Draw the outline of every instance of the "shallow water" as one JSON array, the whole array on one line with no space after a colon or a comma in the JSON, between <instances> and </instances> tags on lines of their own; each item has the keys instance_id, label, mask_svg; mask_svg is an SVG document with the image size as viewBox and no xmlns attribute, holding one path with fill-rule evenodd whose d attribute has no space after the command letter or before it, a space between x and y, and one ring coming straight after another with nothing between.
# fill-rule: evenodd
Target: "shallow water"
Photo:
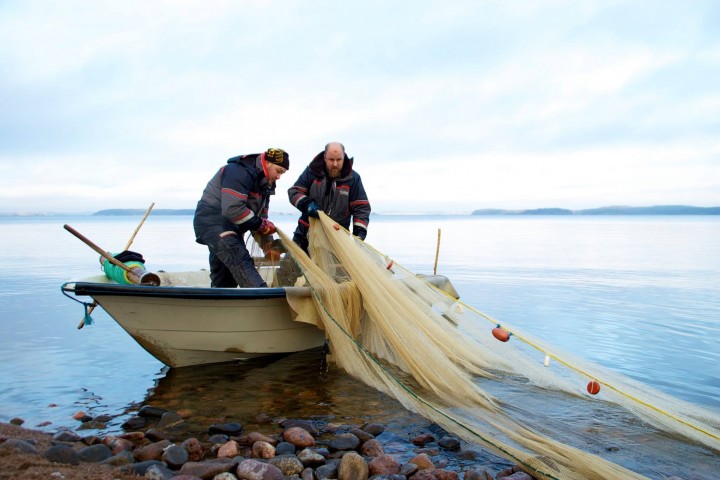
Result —
<instances>
[{"instance_id":1,"label":"shallow water","mask_svg":"<svg viewBox=\"0 0 720 480\"><path fill-rule=\"evenodd\" d=\"M720 219L714 217L373 217L368 242L416 273L432 273L439 227L442 231L437 272L449 276L466 303L569 352L580 355L678 397L717 411L720 406ZM389 424L388 433L406 441L406 431L428 426L395 402L339 372L320 378L313 354L291 355L267 364L211 366L166 371L102 311L94 313L95 324L77 330L83 307L60 294L63 281L99 273L98 255L61 228L66 222L106 250L121 251L141 217L80 217L0 218L0 312L4 333L0 343L0 421L17 416L27 419L26 427L52 421L45 429L76 425L69 417L78 410L116 416L107 429L113 431L142 404L193 409L187 428L200 431L219 418L235 419L251 427L256 414L266 413L274 417L313 417L323 422L354 423L373 421ZM194 243L190 217L149 217L131 247L146 257L148 270L206 269L206 248ZM636 469L660 472L665 459L676 457L659 443L657 455L638 458L611 453ZM633 436L612 440L593 440L581 431L577 435L601 451L611 443L642 441ZM718 465L717 456L705 456L688 446L685 454L707 469ZM293 230L294 217L273 218L287 233ZM573 411L553 413L569 424L579 421ZM625 418L604 416L608 426L625 424ZM602 428L587 418L589 432Z\"/></svg>"}]
</instances>

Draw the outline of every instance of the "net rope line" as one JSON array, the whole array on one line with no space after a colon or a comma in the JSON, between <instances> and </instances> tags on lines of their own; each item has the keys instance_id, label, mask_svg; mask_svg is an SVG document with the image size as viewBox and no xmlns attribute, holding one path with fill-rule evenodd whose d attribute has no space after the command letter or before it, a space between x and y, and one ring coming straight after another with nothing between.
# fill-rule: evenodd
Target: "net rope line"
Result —
<instances>
[{"instance_id":1,"label":"net rope line","mask_svg":"<svg viewBox=\"0 0 720 480\"><path fill-rule=\"evenodd\" d=\"M575 448L545 438L495 410L490 410L501 423L484 420L489 425L496 428L516 442L537 453L534 456L504 443L491 441L478 431L476 422L473 428L415 393L402 381L383 367L382 371L385 377L401 388L417 402L423 401L421 406L415 405L415 411L425 412L427 417L442 423L452 422L456 429L448 428L456 433L459 427L493 450L520 463L543 478L645 478L609 461ZM347 339L351 339L355 350L362 348L360 352L378 368L381 364L379 359L360 343L356 341L352 335L332 313L326 304L332 300L327 297L326 284L317 289L314 280L320 283L320 278L312 278L323 270L314 264L280 232L290 252L296 257L305 276L322 311ZM362 365L342 365L349 373L354 374L370 385L394 396L409 409L414 410L401 395L395 394L390 385L378 385L382 378L369 379L361 369ZM324 323L337 351L341 347L340 342L333 338L333 330ZM321 214L325 230L332 222ZM445 417L446 422L438 421L439 416ZM554 468L549 467L549 458ZM314 259L315 262L321 263L320 259ZM351 238L345 231L345 237Z\"/></svg>"},{"instance_id":2,"label":"net rope line","mask_svg":"<svg viewBox=\"0 0 720 480\"><path fill-rule=\"evenodd\" d=\"M609 382L600 379L569 361L567 361L536 343L514 328L506 328L502 323L458 299L458 303L471 310L492 324L496 325L511 333L516 338L529 346L562 364L568 368L601 384L613 390L622 396L653 410L667 417L715 440L720 440L720 435L712 432L693 423L678 417L672 413L656 406L651 403L631 394ZM376 249L371 245L367 243L367 247L379 255L389 258L389 257ZM429 284L429 286L442 294L452 298L448 293L436 287L435 285ZM399 267L404 268L393 260L393 264Z\"/></svg>"}]
</instances>

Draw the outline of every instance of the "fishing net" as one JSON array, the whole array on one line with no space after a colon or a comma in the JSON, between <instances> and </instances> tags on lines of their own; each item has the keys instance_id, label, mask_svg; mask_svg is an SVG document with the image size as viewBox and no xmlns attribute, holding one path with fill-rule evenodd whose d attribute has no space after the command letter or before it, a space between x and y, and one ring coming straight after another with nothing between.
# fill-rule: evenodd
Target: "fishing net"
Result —
<instances>
[{"instance_id":1,"label":"fishing net","mask_svg":"<svg viewBox=\"0 0 720 480\"><path fill-rule=\"evenodd\" d=\"M547 345L511 326L499 323L425 281L352 235L321 212L319 219L311 219L309 258L284 232L278 231L287 253L280 263L280 274L273 279L275 286L281 281L310 287L312 296L295 296L289 288L288 299L299 320L312 323L325 331L331 345L331 359L353 376L397 399L407 408L420 414L469 442L480 444L517 464L538 479L630 479L646 477L600 456L586 431L573 436L545 411L552 401L554 408L570 412L590 410L591 424L604 421L596 416L617 415L617 406L622 406L630 424L642 420L665 434L681 436L709 451L713 459L720 450L720 416ZM594 379L602 389L597 395L589 395L586 385ZM499 341L490 332L495 328L500 337L511 331L510 341ZM577 423L588 421L577 416Z\"/></svg>"}]
</instances>

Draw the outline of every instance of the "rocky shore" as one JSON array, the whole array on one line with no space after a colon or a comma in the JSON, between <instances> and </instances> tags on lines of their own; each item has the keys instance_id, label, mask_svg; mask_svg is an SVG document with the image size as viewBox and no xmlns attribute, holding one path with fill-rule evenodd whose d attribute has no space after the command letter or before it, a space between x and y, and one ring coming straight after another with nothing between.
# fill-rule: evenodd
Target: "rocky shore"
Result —
<instances>
[{"instance_id":1,"label":"rocky shore","mask_svg":"<svg viewBox=\"0 0 720 480\"><path fill-rule=\"evenodd\" d=\"M534 478L514 466L498 470L487 454L463 447L462 441L440 430L410 433L405 442L384 434L385 426L377 423L354 425L325 423L320 425L306 419L273 419L263 414L258 414L257 423L266 426L260 431L245 431L242 424L231 422L208 425L205 433L194 436L183 436L178 428L185 421L179 413L145 405L123 425L124 433L80 436L79 430L65 429L52 433L22 428L23 419L13 419L12 424L0 423L0 479L27 479L46 478L57 479L124 480L138 477L156 480L190 480L201 479L224 480L318 480L327 479L350 480L530 480ZM93 419L79 411L75 418L85 425L101 424L102 418Z\"/></svg>"}]
</instances>

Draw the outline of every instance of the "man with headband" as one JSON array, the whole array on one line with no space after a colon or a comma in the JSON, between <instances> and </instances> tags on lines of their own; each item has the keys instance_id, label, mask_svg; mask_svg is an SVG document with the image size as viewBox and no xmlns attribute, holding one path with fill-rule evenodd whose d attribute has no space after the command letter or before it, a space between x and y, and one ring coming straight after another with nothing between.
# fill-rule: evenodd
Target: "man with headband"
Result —
<instances>
[{"instance_id":1,"label":"man with headband","mask_svg":"<svg viewBox=\"0 0 720 480\"><path fill-rule=\"evenodd\" d=\"M275 192L275 183L289 168L289 155L281 149L271 148L260 154L243 155L231 158L219 170L208 183L197 205L193 223L197 242L208 246L209 252L211 286L219 288L250 287L268 287L257 271L252 258L243 240L243 235L249 230L260 237L260 245L269 245L276 228L268 219L269 199Z\"/></svg>"}]
</instances>

